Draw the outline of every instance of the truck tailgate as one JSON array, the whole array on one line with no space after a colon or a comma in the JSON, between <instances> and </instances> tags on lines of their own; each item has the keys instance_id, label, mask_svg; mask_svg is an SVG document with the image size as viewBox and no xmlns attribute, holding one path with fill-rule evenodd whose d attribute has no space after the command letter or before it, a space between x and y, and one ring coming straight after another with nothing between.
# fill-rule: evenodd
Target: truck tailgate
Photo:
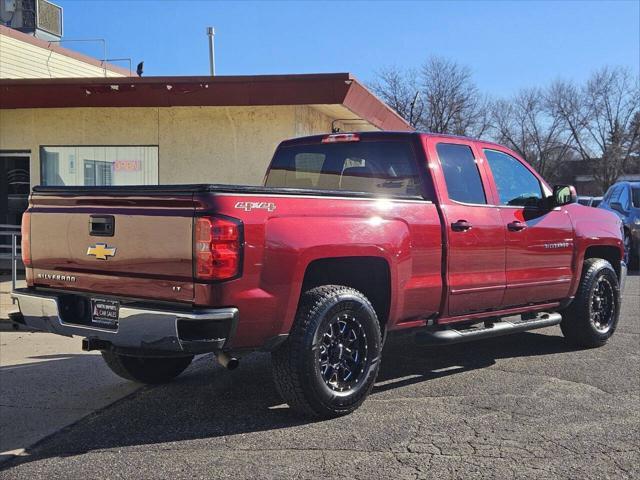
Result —
<instances>
[{"instance_id":1,"label":"truck tailgate","mask_svg":"<svg viewBox=\"0 0 640 480\"><path fill-rule=\"evenodd\" d=\"M143 194L138 196L124 195L103 195L36 193L32 196L29 211L32 277L34 285L91 292L97 294L186 302L193 301L192 233L194 210L193 193L187 191L183 194L163 195Z\"/></svg>"}]
</instances>

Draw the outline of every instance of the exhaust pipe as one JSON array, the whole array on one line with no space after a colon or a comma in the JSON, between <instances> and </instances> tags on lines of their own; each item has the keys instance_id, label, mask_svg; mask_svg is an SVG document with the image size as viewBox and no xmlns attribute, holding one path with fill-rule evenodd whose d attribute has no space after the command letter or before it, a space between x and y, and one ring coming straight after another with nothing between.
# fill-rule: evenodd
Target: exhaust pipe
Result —
<instances>
[{"instance_id":1,"label":"exhaust pipe","mask_svg":"<svg viewBox=\"0 0 640 480\"><path fill-rule=\"evenodd\" d=\"M108 350L112 347L110 342L93 338L83 338L82 341L82 350L85 351Z\"/></svg>"},{"instance_id":2,"label":"exhaust pipe","mask_svg":"<svg viewBox=\"0 0 640 480\"><path fill-rule=\"evenodd\" d=\"M239 365L239 359L232 357L228 356L225 352L220 351L216 353L216 358L219 364L228 369L228 370L232 370L236 369Z\"/></svg>"}]
</instances>

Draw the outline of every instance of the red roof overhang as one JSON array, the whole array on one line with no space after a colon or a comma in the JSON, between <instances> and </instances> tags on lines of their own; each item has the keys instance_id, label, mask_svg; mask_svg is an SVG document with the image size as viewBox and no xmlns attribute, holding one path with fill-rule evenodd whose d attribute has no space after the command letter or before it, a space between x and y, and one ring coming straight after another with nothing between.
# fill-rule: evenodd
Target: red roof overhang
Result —
<instances>
[{"instance_id":1,"label":"red roof overhang","mask_svg":"<svg viewBox=\"0 0 640 480\"><path fill-rule=\"evenodd\" d=\"M245 76L159 77L34 79L0 79L0 109L99 107L161 107L184 106L257 106L280 105L343 105L358 117L384 130L412 131L412 127L393 110L369 91L348 73L329 74Z\"/></svg>"}]
</instances>

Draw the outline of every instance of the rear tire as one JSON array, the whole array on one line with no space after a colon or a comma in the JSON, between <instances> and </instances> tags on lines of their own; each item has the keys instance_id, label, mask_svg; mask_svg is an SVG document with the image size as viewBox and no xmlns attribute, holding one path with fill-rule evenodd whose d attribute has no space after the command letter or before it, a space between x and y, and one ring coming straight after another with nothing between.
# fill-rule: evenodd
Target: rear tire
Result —
<instances>
[{"instance_id":1,"label":"rear tire","mask_svg":"<svg viewBox=\"0 0 640 480\"><path fill-rule=\"evenodd\" d=\"M157 384L166 383L172 380L182 373L190 364L194 356L178 357L141 357L124 355L109 351L102 351L102 356L108 367L117 375L128 380L146 384Z\"/></svg>"},{"instance_id":2,"label":"rear tire","mask_svg":"<svg viewBox=\"0 0 640 480\"><path fill-rule=\"evenodd\" d=\"M351 413L361 405L371 391L378 372L382 347L380 325L374 309L368 299L360 292L350 287L335 285L328 285L310 289L302 295L295 321L288 338L272 355L274 380L281 397L296 411L311 418L331 418Z\"/></svg>"},{"instance_id":3,"label":"rear tire","mask_svg":"<svg viewBox=\"0 0 640 480\"><path fill-rule=\"evenodd\" d=\"M620 310L620 294L618 278L615 271L609 262L603 259L591 258L584 261L582 275L576 296L572 303L562 313L563 319L560 325L564 336L568 342L576 346L589 348L603 346L613 334L617 326Z\"/></svg>"}]
</instances>

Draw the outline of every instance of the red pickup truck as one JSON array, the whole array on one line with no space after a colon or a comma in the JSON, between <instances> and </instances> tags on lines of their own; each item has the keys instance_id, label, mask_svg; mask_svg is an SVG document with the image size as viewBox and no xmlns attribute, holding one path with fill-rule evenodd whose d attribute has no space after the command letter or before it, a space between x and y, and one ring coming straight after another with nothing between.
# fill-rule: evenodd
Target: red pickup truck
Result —
<instances>
[{"instance_id":1,"label":"red pickup truck","mask_svg":"<svg viewBox=\"0 0 640 480\"><path fill-rule=\"evenodd\" d=\"M578 205L572 186L550 186L511 150L493 143L460 137L417 133L370 132L315 136L285 141L277 148L262 186L188 185L95 187L35 186L23 222L23 257L29 287L13 292L21 310L12 318L31 327L63 335L81 335L84 350L100 350L111 370L127 379L150 383L169 381L186 369L195 354L214 352L222 365L236 367L240 353L255 350L272 351L275 383L284 400L307 416L330 417L353 412L370 392L378 372L384 340L389 332L413 329L416 341L426 347L480 339L559 324L567 341L585 347L602 346L616 329L626 268L620 219L610 212Z\"/></svg>"}]
</instances>

